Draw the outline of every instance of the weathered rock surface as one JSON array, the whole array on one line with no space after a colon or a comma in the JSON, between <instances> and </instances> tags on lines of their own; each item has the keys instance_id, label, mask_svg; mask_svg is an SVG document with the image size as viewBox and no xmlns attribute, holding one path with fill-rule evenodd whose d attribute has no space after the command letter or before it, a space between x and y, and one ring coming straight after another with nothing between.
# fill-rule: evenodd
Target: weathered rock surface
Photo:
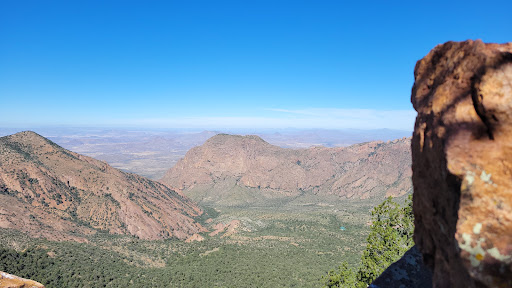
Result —
<instances>
[{"instance_id":1,"label":"weathered rock surface","mask_svg":"<svg viewBox=\"0 0 512 288\"><path fill-rule=\"evenodd\" d=\"M159 183L137 175L123 172L110 166L104 162L69 151L33 132L21 132L16 134L0 138L0 228L11 228L27 232L33 236L59 240L84 240L77 236L95 232L92 228L102 229L115 234L129 234L145 239L158 239L174 237L185 239L196 233L207 231L191 217L200 215L202 211L187 197Z\"/></svg>"},{"instance_id":2,"label":"weathered rock surface","mask_svg":"<svg viewBox=\"0 0 512 288\"><path fill-rule=\"evenodd\" d=\"M198 234L195 234L189 237L189 238L185 240L186 243L195 242L195 241L199 242L204 241L204 237Z\"/></svg>"},{"instance_id":3,"label":"weathered rock surface","mask_svg":"<svg viewBox=\"0 0 512 288\"><path fill-rule=\"evenodd\" d=\"M208 234L213 237L214 236L218 235L221 233L225 233L220 237L222 238L230 236L236 233L236 230L240 227L241 223L240 220L233 220L228 223L219 223L212 227L214 231L213 231Z\"/></svg>"},{"instance_id":4,"label":"weathered rock surface","mask_svg":"<svg viewBox=\"0 0 512 288\"><path fill-rule=\"evenodd\" d=\"M355 199L382 198L386 196L402 196L412 191L410 162L410 140L405 138L387 142L371 142L344 147L332 148L318 147L296 150L277 147L266 142L257 136L244 136L220 134L208 139L205 144L191 149L160 181L170 187L181 189L187 195L199 202L225 205L250 203L267 199L300 197L307 195L331 196Z\"/></svg>"},{"instance_id":5,"label":"weathered rock surface","mask_svg":"<svg viewBox=\"0 0 512 288\"><path fill-rule=\"evenodd\" d=\"M0 271L0 288L44 288L44 285L35 281L22 278L3 272Z\"/></svg>"},{"instance_id":6,"label":"weathered rock surface","mask_svg":"<svg viewBox=\"0 0 512 288\"><path fill-rule=\"evenodd\" d=\"M432 272L424 265L421 253L418 250L416 246L414 246L406 252L402 258L388 267L369 287L372 288L428 288L432 287Z\"/></svg>"},{"instance_id":7,"label":"weathered rock surface","mask_svg":"<svg viewBox=\"0 0 512 288\"><path fill-rule=\"evenodd\" d=\"M459 43L450 42L436 47L424 58L417 63L415 70L415 83L412 90L412 103L418 113L412 143L415 229L415 241L427 264L433 269L433 287L512 287L512 44L485 44L480 41L468 41Z\"/></svg>"}]
</instances>

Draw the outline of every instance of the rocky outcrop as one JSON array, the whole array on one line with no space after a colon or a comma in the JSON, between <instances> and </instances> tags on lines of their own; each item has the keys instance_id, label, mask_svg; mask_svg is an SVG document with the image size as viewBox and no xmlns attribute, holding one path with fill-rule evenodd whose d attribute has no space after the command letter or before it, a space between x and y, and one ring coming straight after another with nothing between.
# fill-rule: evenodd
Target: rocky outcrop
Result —
<instances>
[{"instance_id":1,"label":"rocky outcrop","mask_svg":"<svg viewBox=\"0 0 512 288\"><path fill-rule=\"evenodd\" d=\"M191 236L187 239L184 241L187 243L195 242L195 241L199 242L204 241L204 237L198 234L195 234Z\"/></svg>"},{"instance_id":2,"label":"rocky outcrop","mask_svg":"<svg viewBox=\"0 0 512 288\"><path fill-rule=\"evenodd\" d=\"M432 287L432 272L424 265L421 253L418 250L416 246L414 246L406 252L401 259L389 266L369 287L372 288L394 288L398 287L417 288L428 288Z\"/></svg>"},{"instance_id":3,"label":"rocky outcrop","mask_svg":"<svg viewBox=\"0 0 512 288\"><path fill-rule=\"evenodd\" d=\"M22 278L3 272L0 271L0 288L44 288L44 285L35 281L30 280Z\"/></svg>"},{"instance_id":4,"label":"rocky outcrop","mask_svg":"<svg viewBox=\"0 0 512 288\"><path fill-rule=\"evenodd\" d=\"M230 236L236 233L236 230L240 227L241 223L240 220L233 220L226 224L224 223L219 223L212 227L213 231L209 233L209 236L215 236L220 234L221 233L225 233L220 237L222 238Z\"/></svg>"},{"instance_id":5,"label":"rocky outcrop","mask_svg":"<svg viewBox=\"0 0 512 288\"><path fill-rule=\"evenodd\" d=\"M286 149L269 144L257 136L246 136L219 134L207 140L205 144L191 149L160 181L170 187L179 189L196 201L221 205L232 205L252 203L269 199L284 198L291 199L305 195L331 196L346 199L362 199L375 198L381 199L387 196L402 196L412 191L410 161L410 140L406 138L385 142L371 142L344 147L333 148L317 147L306 149Z\"/></svg>"},{"instance_id":6,"label":"rocky outcrop","mask_svg":"<svg viewBox=\"0 0 512 288\"><path fill-rule=\"evenodd\" d=\"M417 63L415 70L415 81L412 91L412 103L418 113L412 143L415 227L415 240L427 265L433 269L433 287L512 287L512 107L512 44L485 44L480 41L467 41L459 43L450 42L436 47L424 58Z\"/></svg>"},{"instance_id":7,"label":"rocky outcrop","mask_svg":"<svg viewBox=\"0 0 512 288\"><path fill-rule=\"evenodd\" d=\"M121 171L111 167L107 163L66 150L36 133L27 131L0 138L0 215L0 228L11 228L27 232L33 236L48 238L56 240L79 240L79 235L94 233L96 228L115 234L128 234L144 239L158 239L175 237L185 239L192 235L206 230L192 218L202 213L201 209L187 197L159 183L137 175Z\"/></svg>"}]
</instances>

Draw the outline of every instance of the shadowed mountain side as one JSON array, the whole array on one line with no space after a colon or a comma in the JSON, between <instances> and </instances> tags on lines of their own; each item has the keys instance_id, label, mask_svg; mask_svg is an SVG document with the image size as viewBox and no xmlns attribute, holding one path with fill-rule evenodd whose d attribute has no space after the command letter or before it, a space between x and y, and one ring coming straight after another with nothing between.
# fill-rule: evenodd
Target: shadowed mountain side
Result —
<instances>
[{"instance_id":1,"label":"shadowed mountain side","mask_svg":"<svg viewBox=\"0 0 512 288\"><path fill-rule=\"evenodd\" d=\"M0 208L0 227L17 229L34 235L54 239L68 239L70 234L94 233L96 228L116 234L128 234L147 239L155 239L175 237L183 239L205 229L191 218L199 215L203 212L190 200L182 194L174 191L159 183L137 175L123 172L110 166L104 162L66 150L47 139L33 132L21 132L16 134L0 138L0 199L2 204Z\"/></svg>"},{"instance_id":2,"label":"shadowed mountain side","mask_svg":"<svg viewBox=\"0 0 512 288\"><path fill-rule=\"evenodd\" d=\"M337 198L360 199L377 198L381 199L387 196L400 196L411 192L411 172L410 139L405 138L387 142L372 142L337 148L316 147L307 149L292 150L271 145L257 136L243 136L220 134L211 138L204 144L190 150L160 181L169 186L181 190L193 199L205 204L212 203L223 205L240 205L254 203L271 199L291 199L302 198L306 201L320 201L319 199Z\"/></svg>"}]
</instances>

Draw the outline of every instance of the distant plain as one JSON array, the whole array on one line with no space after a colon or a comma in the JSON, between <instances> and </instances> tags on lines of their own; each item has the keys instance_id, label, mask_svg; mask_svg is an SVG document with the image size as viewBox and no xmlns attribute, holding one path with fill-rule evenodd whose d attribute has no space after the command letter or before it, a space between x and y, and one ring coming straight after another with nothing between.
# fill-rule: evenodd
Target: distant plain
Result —
<instances>
[{"instance_id":1,"label":"distant plain","mask_svg":"<svg viewBox=\"0 0 512 288\"><path fill-rule=\"evenodd\" d=\"M57 242L28 237L24 234L8 229L0 229L0 248L9 249L16 259L16 267L9 266L9 257L0 261L0 271L4 267L21 276L29 277L47 283L47 287L89 287L100 284L110 287L147 287L148 283L153 287L316 287L322 286L322 276L345 260L354 268L359 262L361 253L365 248L372 208L384 199L348 199L331 196L318 199L312 195L295 201L270 200L265 203L227 206L203 204L205 215L197 218L210 232L200 234L204 241L187 243L178 239L158 240L142 240L132 236L113 235L100 231L95 235L87 237L89 243ZM84 129L64 128L46 128L35 131L67 149L104 161L117 168L154 179L158 179L193 147L202 144L209 138L219 133L256 134L271 144L294 149L316 146L336 147L377 140L386 141L410 136L410 132L393 130L266 130L262 131L248 130L214 131L113 129L93 128ZM15 133L24 129L0 129L0 136ZM45 263L45 269L37 268L34 263Z\"/></svg>"},{"instance_id":2,"label":"distant plain","mask_svg":"<svg viewBox=\"0 0 512 288\"><path fill-rule=\"evenodd\" d=\"M220 133L248 135L257 135L271 144L285 148L308 148L312 146L341 147L364 142L380 140L385 141L411 136L412 131L385 129L366 130L352 129L337 130L319 129L238 129L200 130L172 130L113 128L81 128L43 127L41 128L31 128L35 132L53 141L64 148L96 159L105 161L116 168L156 180L161 178L179 159L183 158L188 150L195 146L201 145L209 138ZM0 128L0 137L26 130L22 128Z\"/></svg>"}]
</instances>

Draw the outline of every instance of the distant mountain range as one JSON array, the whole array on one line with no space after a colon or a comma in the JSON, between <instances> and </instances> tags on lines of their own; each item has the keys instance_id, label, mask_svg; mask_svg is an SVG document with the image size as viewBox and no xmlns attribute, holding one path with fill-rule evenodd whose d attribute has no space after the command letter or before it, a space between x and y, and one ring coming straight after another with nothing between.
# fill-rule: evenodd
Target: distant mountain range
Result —
<instances>
[{"instance_id":1,"label":"distant mountain range","mask_svg":"<svg viewBox=\"0 0 512 288\"><path fill-rule=\"evenodd\" d=\"M258 136L244 136L221 134L213 136L202 145L193 148L158 182L113 168L105 162L72 152L33 132L26 131L0 138L0 228L13 228L40 237L59 240L68 239L85 242L84 235L95 233L100 229L115 234L129 234L143 239L188 238L193 235L207 230L193 219L204 212L192 201L215 206L266 205L294 203L301 205L321 205L334 201L368 201L376 203L386 196L401 196L412 192L411 173L410 138L405 138L384 142L369 142L346 147L295 149L283 148L269 144Z\"/></svg>"},{"instance_id":2,"label":"distant mountain range","mask_svg":"<svg viewBox=\"0 0 512 288\"><path fill-rule=\"evenodd\" d=\"M305 149L287 149L272 145L257 136L243 136L220 134L209 139L203 145L190 149L183 159L167 172L160 182L179 190L199 203L229 206L233 205L264 204L276 200L282 201L323 202L329 199L348 200L381 199L387 196L400 196L412 192L411 171L410 137L384 142L380 141L335 148L316 147Z\"/></svg>"},{"instance_id":3,"label":"distant mountain range","mask_svg":"<svg viewBox=\"0 0 512 288\"><path fill-rule=\"evenodd\" d=\"M210 131L177 129L173 130L153 129L104 128L40 127L36 132L66 149L100 160L106 161L113 167L137 174L154 180L162 178L166 171L177 163L179 159L183 158L188 150L196 146L201 145L212 136L223 133L246 135L257 135L269 143L284 148L308 148L314 146L337 147L344 147L359 143L373 141L387 141L411 136L412 132L407 131L384 129L367 130L351 129L334 130L327 129L225 129ZM0 136L13 134L22 130L11 128L0 128Z\"/></svg>"},{"instance_id":4,"label":"distant mountain range","mask_svg":"<svg viewBox=\"0 0 512 288\"><path fill-rule=\"evenodd\" d=\"M0 228L12 228L27 232L33 236L41 236L52 239L66 239L83 240L80 235L94 233L98 228L115 234L128 234L147 239L158 239L176 237L182 239L207 230L194 221L193 217L201 215L202 211L195 203L185 196L159 183L137 175L120 171L101 161L66 150L53 142L33 132L22 132L0 138Z\"/></svg>"}]
</instances>

